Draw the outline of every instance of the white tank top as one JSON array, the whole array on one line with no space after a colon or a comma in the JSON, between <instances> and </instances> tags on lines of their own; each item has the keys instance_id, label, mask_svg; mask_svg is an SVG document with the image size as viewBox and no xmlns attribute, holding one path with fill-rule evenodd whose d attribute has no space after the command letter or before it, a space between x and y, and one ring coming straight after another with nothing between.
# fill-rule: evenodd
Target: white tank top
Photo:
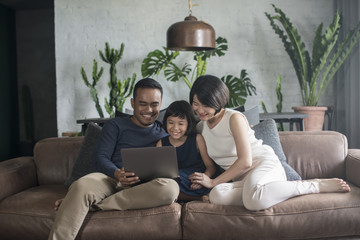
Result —
<instances>
[{"instance_id":1,"label":"white tank top","mask_svg":"<svg viewBox=\"0 0 360 240\"><path fill-rule=\"evenodd\" d=\"M242 115L245 117L243 114L235 110L230 109L226 109L223 117L217 125L211 129L208 126L206 122L200 121L197 127L198 132L202 134L204 138L206 143L209 156L221 167L226 170L238 159L237 154L235 142L232 133L230 129L230 118L233 114L237 113ZM255 138L254 132L249 125L248 130L248 134L251 146L253 162L252 166L249 170L253 169L262 158L267 157L277 158L272 148L266 145L262 145L262 141Z\"/></svg>"}]
</instances>

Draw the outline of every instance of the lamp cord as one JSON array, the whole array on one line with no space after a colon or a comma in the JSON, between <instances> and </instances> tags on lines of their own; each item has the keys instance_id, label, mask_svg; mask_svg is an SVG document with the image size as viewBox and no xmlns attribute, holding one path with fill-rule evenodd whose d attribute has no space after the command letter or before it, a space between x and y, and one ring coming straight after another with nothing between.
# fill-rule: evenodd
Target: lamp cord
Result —
<instances>
[{"instance_id":1,"label":"lamp cord","mask_svg":"<svg viewBox=\"0 0 360 240\"><path fill-rule=\"evenodd\" d=\"M192 15L192 7L191 0L189 0L189 15Z\"/></svg>"}]
</instances>

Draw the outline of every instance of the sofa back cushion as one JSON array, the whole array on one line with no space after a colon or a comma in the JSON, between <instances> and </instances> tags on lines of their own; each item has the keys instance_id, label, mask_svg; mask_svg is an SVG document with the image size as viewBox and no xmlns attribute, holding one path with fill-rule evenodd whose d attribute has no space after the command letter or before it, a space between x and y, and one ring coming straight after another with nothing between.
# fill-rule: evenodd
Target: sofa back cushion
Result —
<instances>
[{"instance_id":1,"label":"sofa back cushion","mask_svg":"<svg viewBox=\"0 0 360 240\"><path fill-rule=\"evenodd\" d=\"M83 137L63 137L59 138L48 138L40 141L35 145L34 150L34 158L37 170L38 184L40 185L59 184L63 184L69 177L73 167L75 161L78 155L79 150L83 140Z\"/></svg>"},{"instance_id":2,"label":"sofa back cushion","mask_svg":"<svg viewBox=\"0 0 360 240\"><path fill-rule=\"evenodd\" d=\"M281 144L289 165L293 167L300 175L303 179L320 178L327 178L336 177L345 179L345 158L348 152L348 146L346 137L340 133L332 131L293 131L291 132L279 132Z\"/></svg>"},{"instance_id":3,"label":"sofa back cushion","mask_svg":"<svg viewBox=\"0 0 360 240\"><path fill-rule=\"evenodd\" d=\"M77 158L75 162L70 176L66 182L63 184L68 187L73 183L73 182L86 175L93 172L92 159L93 150L95 147L96 142L101 132L102 127L101 127L94 123L90 122L87 127L85 135Z\"/></svg>"}]
</instances>

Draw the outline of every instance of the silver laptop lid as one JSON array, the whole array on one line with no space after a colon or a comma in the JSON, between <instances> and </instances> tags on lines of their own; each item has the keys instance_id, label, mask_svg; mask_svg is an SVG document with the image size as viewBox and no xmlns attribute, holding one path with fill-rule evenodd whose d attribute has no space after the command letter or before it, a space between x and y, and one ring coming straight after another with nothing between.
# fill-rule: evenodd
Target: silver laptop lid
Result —
<instances>
[{"instance_id":1,"label":"silver laptop lid","mask_svg":"<svg viewBox=\"0 0 360 240\"><path fill-rule=\"evenodd\" d=\"M141 181L148 181L158 177L167 178L178 178L178 166L177 161L176 148L172 146L165 146L163 147L157 147L135 148L125 148L121 149L122 160L125 171L131 171L135 173L135 175L139 177Z\"/></svg>"}]
</instances>

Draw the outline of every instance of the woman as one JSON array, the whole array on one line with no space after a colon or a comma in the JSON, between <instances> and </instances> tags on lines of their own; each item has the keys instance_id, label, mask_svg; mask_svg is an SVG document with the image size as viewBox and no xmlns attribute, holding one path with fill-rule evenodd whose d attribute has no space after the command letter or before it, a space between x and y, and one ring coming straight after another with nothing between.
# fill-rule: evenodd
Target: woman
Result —
<instances>
[{"instance_id":1,"label":"woman","mask_svg":"<svg viewBox=\"0 0 360 240\"><path fill-rule=\"evenodd\" d=\"M205 75L200 77L195 81L190 93L190 103L201 121L198 125L198 130L204 137L207 147L209 156L221 167L226 171L214 179L210 178L204 174L196 172L188 178L193 182L212 189L209 195L209 201L216 204L229 205L241 205L250 210L261 210L293 197L306 194L329 192L349 192L350 188L343 180L335 178L331 179L317 179L302 181L287 181L284 170L278 158L271 147L262 144L262 141L255 138L254 132L250 127L246 118L243 114L237 111L224 108L229 98L229 92L226 86L219 78L209 75Z\"/></svg>"}]
</instances>

